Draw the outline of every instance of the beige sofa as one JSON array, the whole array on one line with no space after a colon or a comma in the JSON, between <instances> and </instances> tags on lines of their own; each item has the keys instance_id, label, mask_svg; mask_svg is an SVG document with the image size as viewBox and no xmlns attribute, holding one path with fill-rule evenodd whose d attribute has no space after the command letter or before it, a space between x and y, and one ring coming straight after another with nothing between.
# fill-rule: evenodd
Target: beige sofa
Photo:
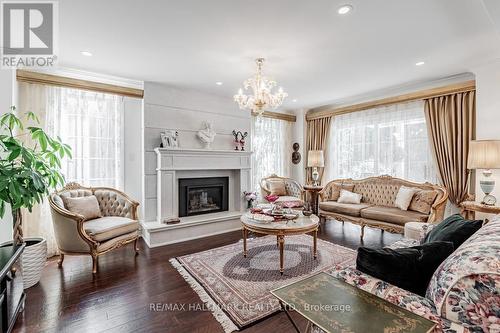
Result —
<instances>
[{"instance_id":1,"label":"beige sofa","mask_svg":"<svg viewBox=\"0 0 500 333\"><path fill-rule=\"evenodd\" d=\"M60 253L59 267L63 266L64 254L86 254L91 255L93 262L93 273L97 273L98 261L98 256L129 243L134 242L135 253L138 253L137 241L139 236L139 226L137 211L139 204L124 193L115 189L102 187L84 187L76 183L69 183L61 190L49 195L49 202L51 209L56 240ZM99 204L100 213L102 217L85 221L84 216L67 210L64 203L65 197L81 197L95 195Z\"/></svg>"},{"instance_id":2,"label":"beige sofa","mask_svg":"<svg viewBox=\"0 0 500 333\"><path fill-rule=\"evenodd\" d=\"M339 179L329 182L320 193L319 215L322 220L330 218L335 220L352 222L361 226L361 238L363 238L365 225L392 232L403 233L405 222L421 222L432 223L442 221L448 197L448 191L443 187L429 183L421 184L387 176L378 176L359 180L347 179ZM427 213L411 210L404 211L394 206L398 191L401 186L411 187L437 194L429 204ZM334 193L340 187L362 195L362 200L360 204L337 203Z\"/></svg>"}]
</instances>

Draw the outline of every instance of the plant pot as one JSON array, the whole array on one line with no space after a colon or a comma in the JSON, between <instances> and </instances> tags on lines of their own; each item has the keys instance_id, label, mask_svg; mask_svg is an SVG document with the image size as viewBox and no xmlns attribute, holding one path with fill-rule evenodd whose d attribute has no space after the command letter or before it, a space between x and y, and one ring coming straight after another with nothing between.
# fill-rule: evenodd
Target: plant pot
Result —
<instances>
[{"instance_id":1,"label":"plant pot","mask_svg":"<svg viewBox=\"0 0 500 333\"><path fill-rule=\"evenodd\" d=\"M47 258L47 248L46 239L39 237L35 237L31 238L24 238L26 245L21 257L21 261L23 277L24 289L30 288L38 283Z\"/></svg>"}]
</instances>

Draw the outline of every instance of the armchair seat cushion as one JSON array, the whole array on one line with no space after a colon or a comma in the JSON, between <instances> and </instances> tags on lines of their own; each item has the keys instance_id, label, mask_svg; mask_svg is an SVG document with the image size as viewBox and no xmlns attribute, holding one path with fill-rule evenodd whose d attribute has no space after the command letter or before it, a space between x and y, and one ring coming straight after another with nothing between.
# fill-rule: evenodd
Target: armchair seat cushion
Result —
<instances>
[{"instance_id":1,"label":"armchair seat cushion","mask_svg":"<svg viewBox=\"0 0 500 333\"><path fill-rule=\"evenodd\" d=\"M133 232L138 230L139 226L139 222L125 217L113 216L107 216L84 222L84 228L86 232L90 237L96 241L101 242L123 235Z\"/></svg>"},{"instance_id":2,"label":"armchair seat cushion","mask_svg":"<svg viewBox=\"0 0 500 333\"><path fill-rule=\"evenodd\" d=\"M361 217L371 219L394 223L395 224L404 225L408 222L426 222L428 218L428 215L421 213L413 211L405 211L395 207L377 206L372 206L361 211Z\"/></svg>"},{"instance_id":3,"label":"armchair seat cushion","mask_svg":"<svg viewBox=\"0 0 500 333\"><path fill-rule=\"evenodd\" d=\"M373 205L366 204L360 203L362 204L339 203L334 201L328 201L324 202L320 202L319 207L323 210L329 212L344 214L352 216L356 216L359 217L362 209L365 209Z\"/></svg>"},{"instance_id":4,"label":"armchair seat cushion","mask_svg":"<svg viewBox=\"0 0 500 333\"><path fill-rule=\"evenodd\" d=\"M281 196L274 202L279 202L281 203L288 202L292 203L293 201L294 205L290 207L303 207L304 203L302 199L292 196Z\"/></svg>"}]
</instances>

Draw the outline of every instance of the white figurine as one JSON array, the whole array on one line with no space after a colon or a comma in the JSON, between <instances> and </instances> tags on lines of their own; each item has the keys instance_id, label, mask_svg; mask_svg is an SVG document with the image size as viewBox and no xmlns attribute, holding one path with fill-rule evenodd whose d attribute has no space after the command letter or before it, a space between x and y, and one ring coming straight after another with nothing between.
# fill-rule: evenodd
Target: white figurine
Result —
<instances>
[{"instance_id":1,"label":"white figurine","mask_svg":"<svg viewBox=\"0 0 500 333\"><path fill-rule=\"evenodd\" d=\"M204 123L204 129L202 129L197 132L197 136L202 143L204 144L204 148L206 149L210 149L210 144L214 141L216 134L217 133L213 130L213 126L210 122L206 121Z\"/></svg>"}]
</instances>

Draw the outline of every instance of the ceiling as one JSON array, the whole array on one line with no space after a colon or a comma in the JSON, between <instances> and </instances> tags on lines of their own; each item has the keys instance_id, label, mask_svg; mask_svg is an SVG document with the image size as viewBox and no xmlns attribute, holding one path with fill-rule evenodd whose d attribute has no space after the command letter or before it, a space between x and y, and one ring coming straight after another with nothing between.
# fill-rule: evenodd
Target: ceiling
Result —
<instances>
[{"instance_id":1,"label":"ceiling","mask_svg":"<svg viewBox=\"0 0 500 333\"><path fill-rule=\"evenodd\" d=\"M348 0L344 1L262 0L245 1L231 0L134 1L130 0L60 0L59 65L144 81L152 81L209 92L231 98L241 85L242 81L254 73L254 59L261 56L267 59L264 70L290 93L284 108L311 107L329 103L335 100L409 82L427 80L470 71L476 66L500 57L500 12L497 0L472 1L468 0ZM344 3L352 4L355 10L344 16L337 15L337 8ZM81 55L83 49L93 53L92 58ZM417 61L425 61L425 66L414 66ZM215 85L216 81L224 82L221 86Z\"/></svg>"}]
</instances>

